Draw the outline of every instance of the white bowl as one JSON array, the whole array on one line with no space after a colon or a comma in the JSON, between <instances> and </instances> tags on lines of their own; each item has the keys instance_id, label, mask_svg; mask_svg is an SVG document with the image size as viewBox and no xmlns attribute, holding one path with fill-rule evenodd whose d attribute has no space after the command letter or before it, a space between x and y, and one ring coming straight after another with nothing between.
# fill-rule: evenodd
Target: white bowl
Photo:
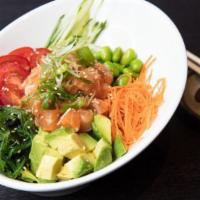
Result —
<instances>
[{"instance_id":1,"label":"white bowl","mask_svg":"<svg viewBox=\"0 0 200 200\"><path fill-rule=\"evenodd\" d=\"M146 131L139 141L133 145L127 154L107 167L101 170L78 179L63 182L47 184L35 184L27 183L11 179L0 174L0 184L14 189L42 194L43 195L59 195L65 193L70 193L80 187L112 172L125 164L134 158L152 142L159 134L171 118L179 103L185 87L187 71L187 63L185 47L181 35L173 23L160 9L148 2L141 0L106 0L104 3L99 16L100 19L107 19L108 23L108 27L101 36L97 43L101 45L120 46L124 48L130 47L135 48L139 55L143 60L147 59L150 54L156 55L157 60L153 67L153 84L158 78L163 77L167 80L167 86L165 94L165 100L160 109L157 117L150 129ZM0 55L5 54L18 47L25 46L40 47L44 45L54 26L58 17L67 12L70 13L77 7L81 0L60 0L49 3L34 10L21 17L9 25L0 32Z\"/></svg>"}]
</instances>

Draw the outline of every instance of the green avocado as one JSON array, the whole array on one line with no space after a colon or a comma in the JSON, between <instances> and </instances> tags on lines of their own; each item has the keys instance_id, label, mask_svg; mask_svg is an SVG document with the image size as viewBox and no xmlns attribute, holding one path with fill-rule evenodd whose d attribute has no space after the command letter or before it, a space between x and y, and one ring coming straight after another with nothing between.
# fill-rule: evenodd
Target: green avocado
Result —
<instances>
[{"instance_id":1,"label":"green avocado","mask_svg":"<svg viewBox=\"0 0 200 200\"><path fill-rule=\"evenodd\" d=\"M96 126L93 120L92 125L92 133L95 139L99 140L100 138L101 140L101 135L100 135Z\"/></svg>"},{"instance_id":2,"label":"green avocado","mask_svg":"<svg viewBox=\"0 0 200 200\"><path fill-rule=\"evenodd\" d=\"M84 154L82 155L86 158L85 159L89 161L93 166L94 167L96 160L94 153L93 152L91 153Z\"/></svg>"},{"instance_id":3,"label":"green avocado","mask_svg":"<svg viewBox=\"0 0 200 200\"><path fill-rule=\"evenodd\" d=\"M37 182L38 184L38 180L36 176L34 176L34 174L27 169L25 169L22 173L22 180L23 180L27 182L32 183Z\"/></svg>"},{"instance_id":4,"label":"green avocado","mask_svg":"<svg viewBox=\"0 0 200 200\"><path fill-rule=\"evenodd\" d=\"M60 127L62 128L57 129L49 134L45 136L45 141L51 146L57 146L60 142L61 140L65 140L65 139L69 134L73 133L73 130L71 129Z\"/></svg>"},{"instance_id":5,"label":"green avocado","mask_svg":"<svg viewBox=\"0 0 200 200\"><path fill-rule=\"evenodd\" d=\"M111 163L112 163L112 148L110 144L109 144L102 138L97 144L95 150L94 149L94 153L96 160L94 166L94 171L100 170L101 169L105 167Z\"/></svg>"},{"instance_id":6,"label":"green avocado","mask_svg":"<svg viewBox=\"0 0 200 200\"><path fill-rule=\"evenodd\" d=\"M80 136L81 140L82 140L86 147L87 151L93 151L95 149L97 142L95 139L88 134L86 133L81 133Z\"/></svg>"},{"instance_id":7,"label":"green avocado","mask_svg":"<svg viewBox=\"0 0 200 200\"><path fill-rule=\"evenodd\" d=\"M52 148L56 150L62 155L70 159L71 159L76 156L80 154L85 152L86 148L86 147L84 143L81 139L79 135L75 133L70 133L72 134L64 134L61 136L54 136L56 137L47 143L52 147L50 148Z\"/></svg>"},{"instance_id":8,"label":"green avocado","mask_svg":"<svg viewBox=\"0 0 200 200\"><path fill-rule=\"evenodd\" d=\"M116 137L114 141L114 144L113 145L115 158L117 159L122 156L127 152L125 145L123 143L122 139L120 135L116 135Z\"/></svg>"},{"instance_id":9,"label":"green avocado","mask_svg":"<svg viewBox=\"0 0 200 200\"><path fill-rule=\"evenodd\" d=\"M66 163L62 168L60 172L59 172L57 176L59 180L67 180L71 179L78 178L89 173L93 171L93 165L91 164L89 159L87 159L85 155L78 155L71 160Z\"/></svg>"},{"instance_id":10,"label":"green avocado","mask_svg":"<svg viewBox=\"0 0 200 200\"><path fill-rule=\"evenodd\" d=\"M95 135L98 139L103 138L110 144L112 143L111 132L111 123L110 119L109 119L106 117L102 115L98 114L94 116L94 119L92 124L92 128Z\"/></svg>"},{"instance_id":11,"label":"green avocado","mask_svg":"<svg viewBox=\"0 0 200 200\"><path fill-rule=\"evenodd\" d=\"M38 133L33 139L31 149L29 156L29 158L31 162L31 168L34 173L36 173L37 169L39 165L43 155L44 155L47 148L48 148L48 144L45 142L45 138L48 133L41 130L40 129Z\"/></svg>"},{"instance_id":12,"label":"green avocado","mask_svg":"<svg viewBox=\"0 0 200 200\"><path fill-rule=\"evenodd\" d=\"M45 180L56 181L57 179L57 174L61 169L63 160L61 156L57 153L57 156L55 152L54 151L53 155L49 155L52 154L49 152L45 154L44 154L42 158L38 168L36 172L36 177Z\"/></svg>"},{"instance_id":13,"label":"green avocado","mask_svg":"<svg viewBox=\"0 0 200 200\"><path fill-rule=\"evenodd\" d=\"M30 171L27 169L25 169L22 173L22 180L23 180L30 183L52 183L56 181L50 180L46 180L38 178Z\"/></svg>"}]
</instances>

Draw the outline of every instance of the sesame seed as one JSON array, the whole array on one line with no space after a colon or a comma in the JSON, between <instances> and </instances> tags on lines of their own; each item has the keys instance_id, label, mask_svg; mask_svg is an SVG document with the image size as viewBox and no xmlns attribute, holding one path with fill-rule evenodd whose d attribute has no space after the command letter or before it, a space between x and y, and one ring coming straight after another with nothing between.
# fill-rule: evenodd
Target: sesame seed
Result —
<instances>
[{"instance_id":1,"label":"sesame seed","mask_svg":"<svg viewBox=\"0 0 200 200\"><path fill-rule=\"evenodd\" d=\"M10 90L6 87L2 87L2 90L4 91L8 91Z\"/></svg>"}]
</instances>

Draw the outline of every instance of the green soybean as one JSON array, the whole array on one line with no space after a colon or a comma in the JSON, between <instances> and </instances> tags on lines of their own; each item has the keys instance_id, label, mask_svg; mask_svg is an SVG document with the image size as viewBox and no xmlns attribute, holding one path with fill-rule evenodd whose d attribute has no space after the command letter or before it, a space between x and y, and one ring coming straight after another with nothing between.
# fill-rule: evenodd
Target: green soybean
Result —
<instances>
[{"instance_id":1,"label":"green soybean","mask_svg":"<svg viewBox=\"0 0 200 200\"><path fill-rule=\"evenodd\" d=\"M104 62L109 61L111 61L112 57L112 51L110 47L106 46L102 48L101 51L101 58Z\"/></svg>"},{"instance_id":2,"label":"green soybean","mask_svg":"<svg viewBox=\"0 0 200 200\"><path fill-rule=\"evenodd\" d=\"M118 77L120 73L120 71L117 65L116 64L109 61L108 61L106 62L105 63L106 67L111 71L114 77Z\"/></svg>"},{"instance_id":3,"label":"green soybean","mask_svg":"<svg viewBox=\"0 0 200 200\"><path fill-rule=\"evenodd\" d=\"M114 65L119 69L120 73L123 73L124 66L118 63L113 63L113 65Z\"/></svg>"},{"instance_id":4,"label":"green soybean","mask_svg":"<svg viewBox=\"0 0 200 200\"><path fill-rule=\"evenodd\" d=\"M130 64L130 68L131 68L133 72L140 73L141 70L143 66L143 62L139 59L137 59L133 60Z\"/></svg>"},{"instance_id":5,"label":"green soybean","mask_svg":"<svg viewBox=\"0 0 200 200\"><path fill-rule=\"evenodd\" d=\"M123 55L121 59L121 64L126 66L130 64L132 60L133 60L137 58L137 56L136 52L132 49L130 49L126 50L126 51Z\"/></svg>"},{"instance_id":6,"label":"green soybean","mask_svg":"<svg viewBox=\"0 0 200 200\"><path fill-rule=\"evenodd\" d=\"M133 74L131 69L129 68L124 68L123 70L123 74L127 74L132 76L132 74Z\"/></svg>"},{"instance_id":7,"label":"green soybean","mask_svg":"<svg viewBox=\"0 0 200 200\"><path fill-rule=\"evenodd\" d=\"M100 61L101 59L101 51L96 51L94 54L95 58Z\"/></svg>"},{"instance_id":8,"label":"green soybean","mask_svg":"<svg viewBox=\"0 0 200 200\"><path fill-rule=\"evenodd\" d=\"M123 52L121 48L119 47L115 49L112 56L112 61L117 63L120 62Z\"/></svg>"},{"instance_id":9,"label":"green soybean","mask_svg":"<svg viewBox=\"0 0 200 200\"><path fill-rule=\"evenodd\" d=\"M131 75L127 74L122 74L124 75L119 76L116 82L118 86L123 86L127 85L130 79L131 79Z\"/></svg>"}]
</instances>

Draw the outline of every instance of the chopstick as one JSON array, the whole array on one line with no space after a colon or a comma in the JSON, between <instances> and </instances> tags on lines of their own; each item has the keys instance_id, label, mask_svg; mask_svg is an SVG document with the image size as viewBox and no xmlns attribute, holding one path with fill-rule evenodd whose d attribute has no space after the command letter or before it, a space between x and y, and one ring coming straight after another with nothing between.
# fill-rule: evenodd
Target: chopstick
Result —
<instances>
[{"instance_id":1,"label":"chopstick","mask_svg":"<svg viewBox=\"0 0 200 200\"><path fill-rule=\"evenodd\" d=\"M188 62L188 66L191 70L195 72L199 75L200 75L200 58L194 54L189 51L187 51Z\"/></svg>"}]
</instances>

